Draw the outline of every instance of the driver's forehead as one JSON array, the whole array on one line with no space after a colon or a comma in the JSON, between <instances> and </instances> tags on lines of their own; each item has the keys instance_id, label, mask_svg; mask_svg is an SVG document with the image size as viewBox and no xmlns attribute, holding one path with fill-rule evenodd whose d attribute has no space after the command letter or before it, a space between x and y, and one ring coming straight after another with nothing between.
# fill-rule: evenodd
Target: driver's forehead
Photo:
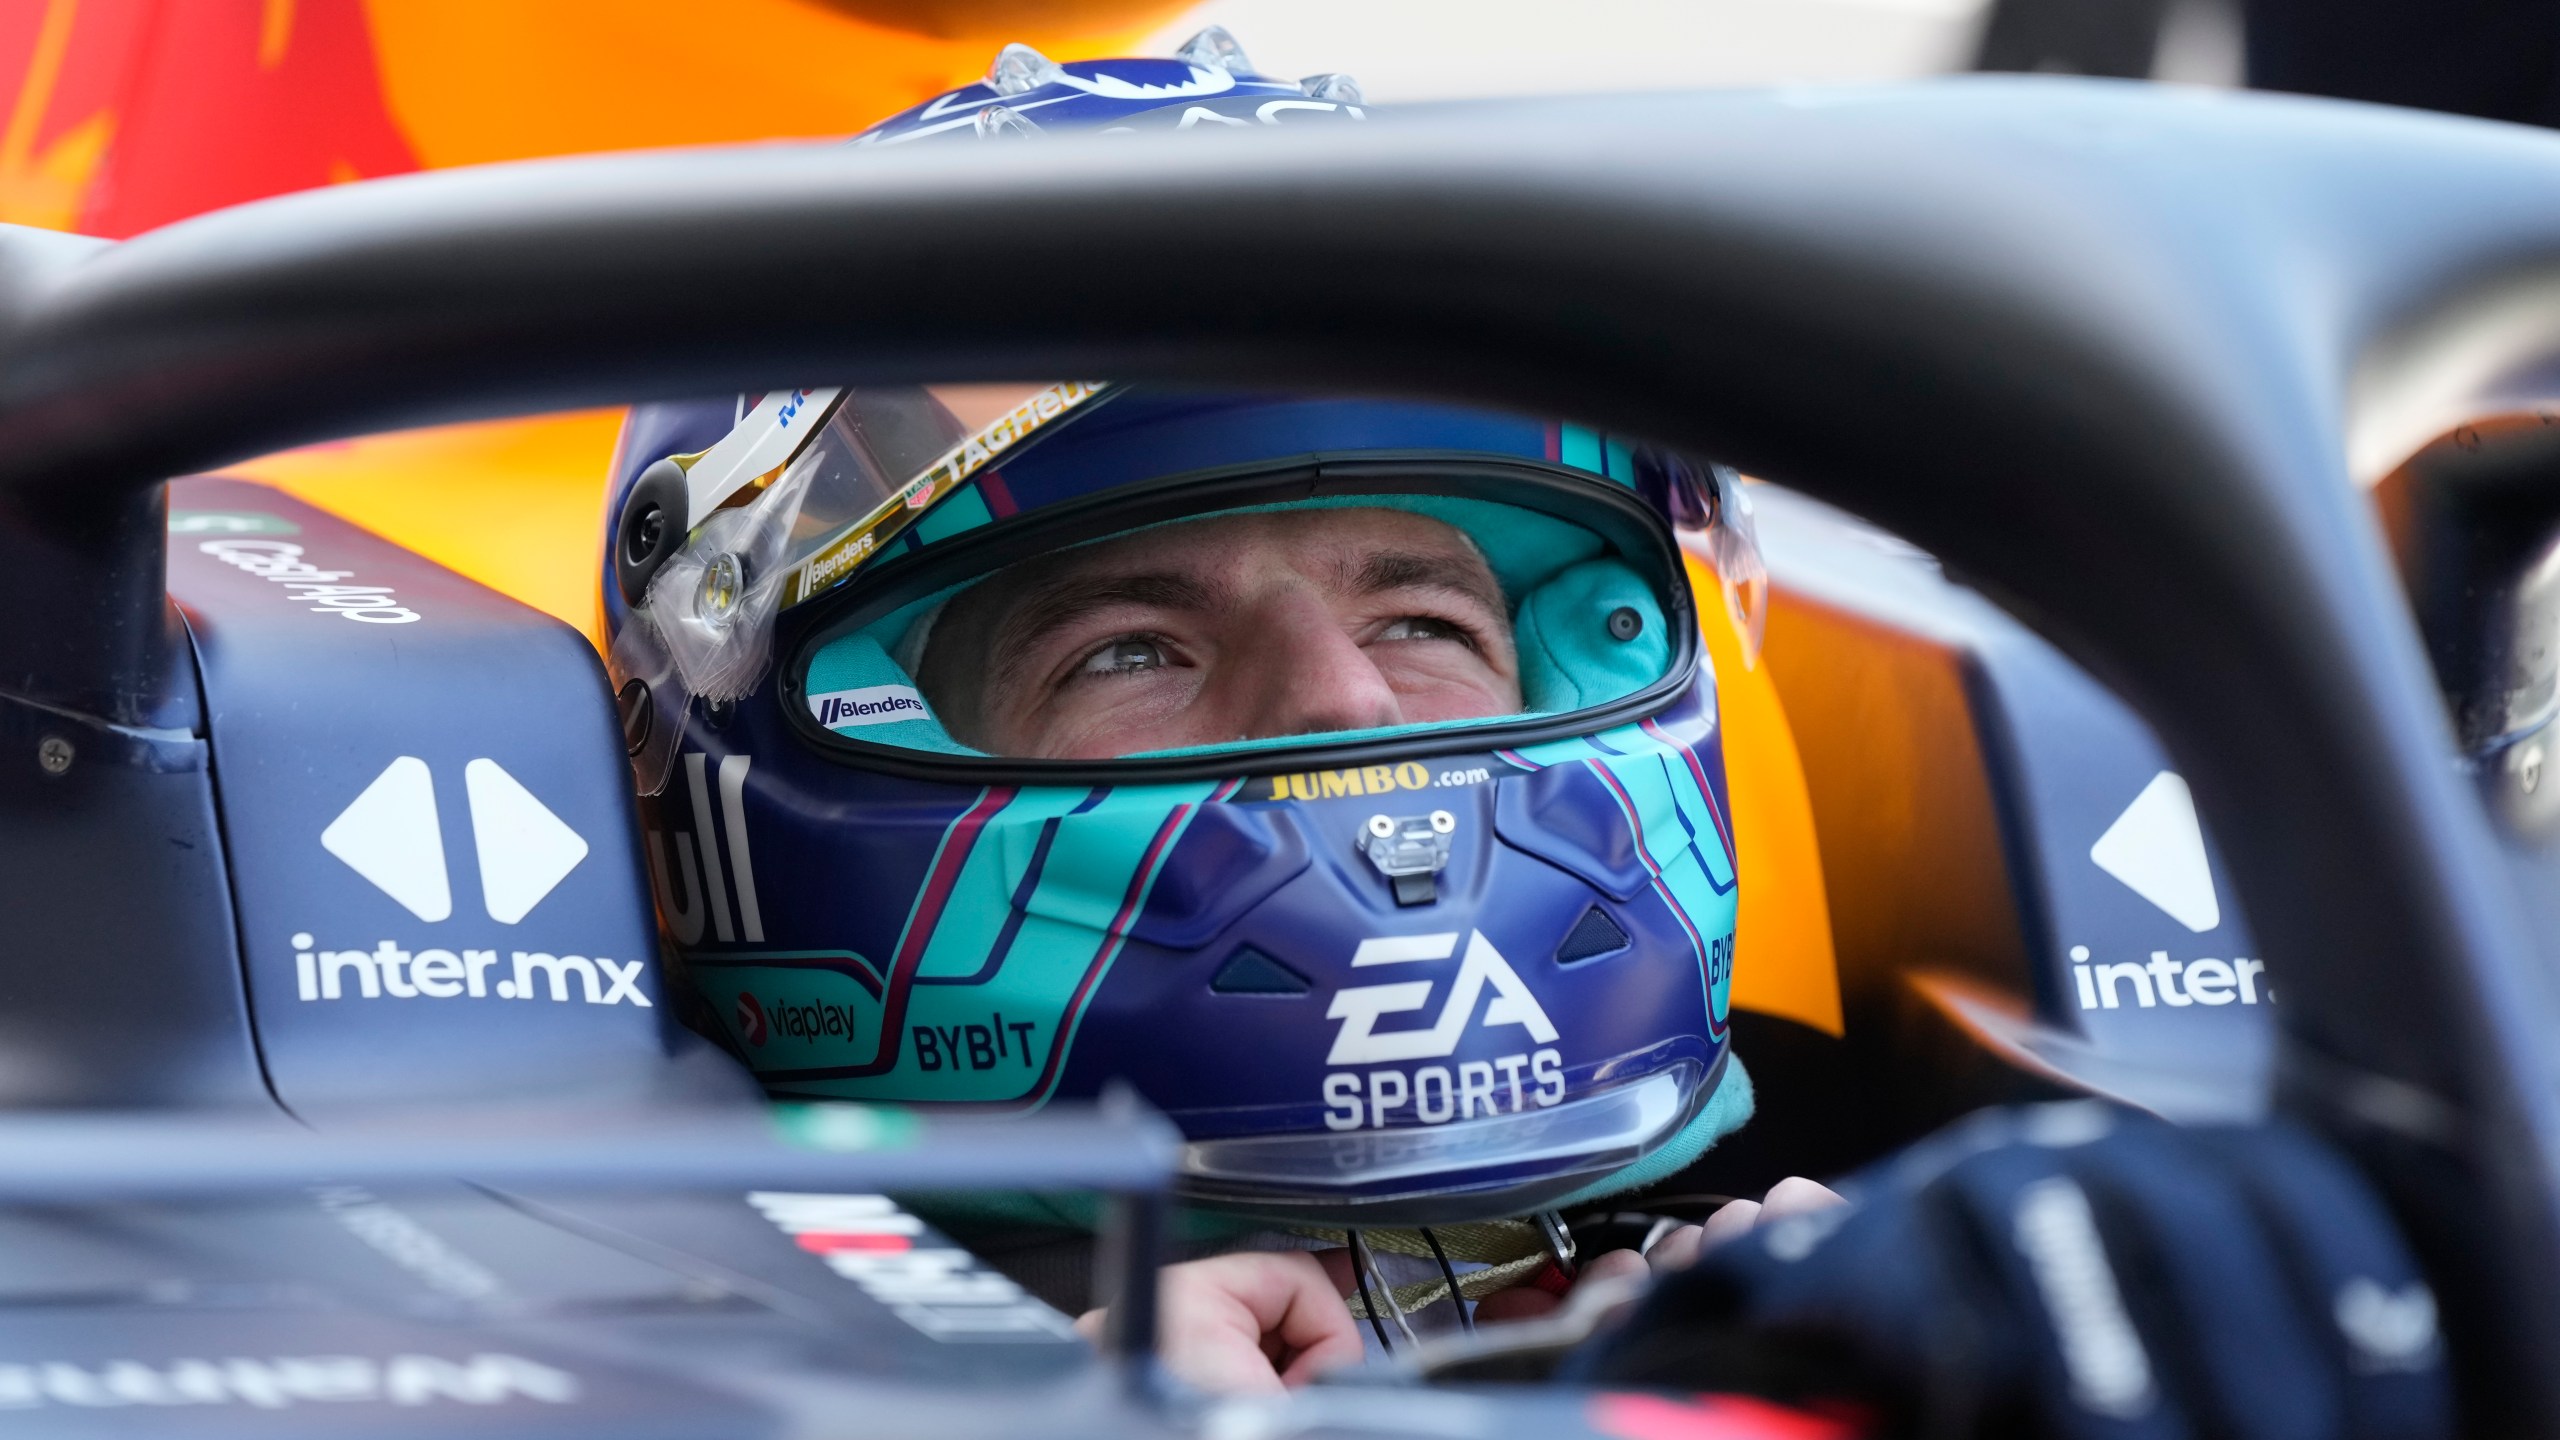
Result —
<instances>
[{"instance_id":1,"label":"driver's forehead","mask_svg":"<svg viewBox=\"0 0 2560 1440\"><path fill-rule=\"evenodd\" d=\"M1359 508L1267 512L1210 517L1170 525L1061 553L1020 577L1023 581L1061 583L1141 572L1176 570L1207 572L1231 579L1243 578L1258 570L1285 569L1320 579L1349 582L1361 557L1388 550L1434 554L1481 565L1475 545L1457 528L1429 517L1395 509Z\"/></svg>"},{"instance_id":2,"label":"driver's forehead","mask_svg":"<svg viewBox=\"0 0 2560 1440\"><path fill-rule=\"evenodd\" d=\"M1137 575L1195 578L1203 582L1197 594L1230 599L1259 580L1293 576L1345 591L1361 588L1365 568L1374 557L1391 554L1440 558L1481 578L1472 588L1496 594L1489 570L1473 542L1459 528L1429 517L1400 510L1362 507L1217 516L1169 524L1019 564L981 584L970 608L1008 618L1038 604L1067 597L1101 583Z\"/></svg>"}]
</instances>

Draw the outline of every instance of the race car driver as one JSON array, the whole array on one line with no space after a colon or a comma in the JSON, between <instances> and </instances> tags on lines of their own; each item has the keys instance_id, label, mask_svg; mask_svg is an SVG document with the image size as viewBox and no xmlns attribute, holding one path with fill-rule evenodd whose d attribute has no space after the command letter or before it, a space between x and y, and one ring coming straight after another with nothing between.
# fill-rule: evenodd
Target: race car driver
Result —
<instances>
[{"instance_id":1,"label":"race car driver","mask_svg":"<svg viewBox=\"0 0 2560 1440\"><path fill-rule=\"evenodd\" d=\"M1749 624L1757 560L1729 474L1564 423L1408 401L1211 394L1077 381L1017 389L825 388L634 411L616 464L604 606L636 782L651 802L662 905L698 1026L726 1041L776 1095L1026 1108L1130 1084L1181 1127L1194 1252L1248 1251L1177 1273L1173 1312L1202 1317L1192 1373L1219 1385L1298 1380L1342 1353L1355 1315L1378 1337L1539 1307L1576 1259L1562 1212L1671 1177L1751 1114L1751 1088L1727 1030L1739 884L1706 624ZM860 144L1016 143L1063 124L1204 131L1362 117L1341 76L1273 81L1213 32L1170 61L1055 62L1011 47L984 80L873 127ZM1076 1294L1086 1244L1072 1204L1021 1196L990 1214L935 1213L962 1238L1034 1234L988 1255L1047 1294ZM1773 1191L1771 1236L1800 1235L1827 1192ZM1665 1267L1710 1238L1699 1228L1654 1244Z\"/></svg>"},{"instance_id":2,"label":"race car driver","mask_svg":"<svg viewBox=\"0 0 2560 1440\"><path fill-rule=\"evenodd\" d=\"M616 656L643 789L676 777L657 818L689 842L663 851L671 925L703 1017L779 1093L1024 1106L1128 1081L1187 1130L1187 1193L1232 1220L1208 1244L1285 1231L1368 1253L1359 1282L1420 1268L1378 1296L1372 1319L1511 1287L1571 1253L1551 1213L1676 1171L1748 1117L1751 1091L1726 1029L1738 884L1697 601L1673 517L1747 562L1723 475L1565 425L1414 402L1208 394L1062 383L1004 404L955 391L808 392L634 415L616 542ZM746 473L739 506L693 496ZM1732 623L1717 574L1703 569L1716 625ZM1017 1236L1052 1213L986 1217ZM708 879L725 834L734 887ZM1039 1264L1007 1241L996 1263Z\"/></svg>"},{"instance_id":3,"label":"race car driver","mask_svg":"<svg viewBox=\"0 0 2560 1440\"><path fill-rule=\"evenodd\" d=\"M917 675L924 697L958 739L994 753L1082 759L1266 738L1514 714L1521 710L1519 660L1508 609L1482 552L1454 525L1387 508L1254 513L1200 519L1023 562L981 582L933 615ZM1357 1288L1349 1250L1233 1253L1176 1267L1166 1275L1166 1360L1173 1372L1209 1389L1269 1388L1363 1356L1365 1345L1343 1296ZM1742 1200L1662 1236L1648 1251L1614 1250L1596 1257L1577 1278L1584 1285L1689 1263L1703 1246L1748 1230L1762 1207ZM1473 1307L1477 1321L1528 1318L1561 1303L1556 1291L1525 1284L1485 1294ZM1839 1202L1827 1188L1797 1177L1771 1191L1766 1212L1773 1220ZM1081 1323L1098 1337L1104 1314L1095 1310Z\"/></svg>"},{"instance_id":4,"label":"race car driver","mask_svg":"<svg viewBox=\"0 0 2560 1440\"><path fill-rule=\"evenodd\" d=\"M731 1044L775 1094L1028 1107L1128 1083L1182 1126L1199 1249L1271 1241L1351 1249L1375 1333L1571 1263L1562 1210L1675 1173L1751 1114L1751 1086L1727 1031L1739 884L1706 624L1749 623L1759 569L1730 475L1562 423L1408 401L1201 393L1077 381L1040 386L804 390L634 411L617 462L605 615L640 788L653 802L665 911L703 1027ZM1224 32L1206 31L1173 59L1059 63L1009 46L983 81L873 126L856 145L1028 143L1067 125L1214 133L1266 125L1362 122L1357 88L1338 75L1283 82L1256 73ZM1090 1245L1074 1214L1027 1202L1008 1214L935 1216L1061 1300L1078 1303Z\"/></svg>"}]
</instances>

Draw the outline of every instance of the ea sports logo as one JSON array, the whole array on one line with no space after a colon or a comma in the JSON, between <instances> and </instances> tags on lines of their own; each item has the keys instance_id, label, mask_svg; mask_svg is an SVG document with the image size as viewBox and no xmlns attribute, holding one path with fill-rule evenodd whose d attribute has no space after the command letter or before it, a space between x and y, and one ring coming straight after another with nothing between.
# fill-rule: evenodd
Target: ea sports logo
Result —
<instances>
[{"instance_id":1,"label":"ea sports logo","mask_svg":"<svg viewBox=\"0 0 2560 1440\"><path fill-rule=\"evenodd\" d=\"M1326 1062L1330 1065L1368 1064L1446 1057L1454 1053L1481 1006L1483 1027L1521 1026L1537 1044L1553 1044L1559 1034L1530 989L1481 931L1469 934L1467 948L1436 1018L1429 1028L1386 1030L1377 1027L1383 1017L1425 1009L1435 984L1428 979L1341 988L1335 994L1325 1017L1341 1022ZM1457 951L1459 936L1455 932L1430 935L1370 938L1360 942L1351 963L1356 968L1446 960Z\"/></svg>"},{"instance_id":2,"label":"ea sports logo","mask_svg":"<svg viewBox=\"0 0 2560 1440\"><path fill-rule=\"evenodd\" d=\"M735 1025L742 1038L749 1045L760 1048L766 1044L769 1032L767 1018L760 1004L752 994L743 991L738 995L735 1007Z\"/></svg>"}]
</instances>

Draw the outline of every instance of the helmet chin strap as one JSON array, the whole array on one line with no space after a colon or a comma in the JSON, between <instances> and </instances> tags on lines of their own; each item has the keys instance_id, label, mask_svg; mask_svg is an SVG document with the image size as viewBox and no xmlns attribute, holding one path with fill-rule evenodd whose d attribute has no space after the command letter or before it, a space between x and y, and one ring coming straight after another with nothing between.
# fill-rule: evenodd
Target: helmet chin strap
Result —
<instances>
[{"instance_id":1,"label":"helmet chin strap","mask_svg":"<svg viewBox=\"0 0 2560 1440\"><path fill-rule=\"evenodd\" d=\"M1447 1286L1463 1331L1471 1335L1475 1332L1474 1317L1460 1289L1458 1277L1448 1255L1431 1227L1422 1227L1419 1233L1430 1249Z\"/></svg>"},{"instance_id":2,"label":"helmet chin strap","mask_svg":"<svg viewBox=\"0 0 2560 1440\"><path fill-rule=\"evenodd\" d=\"M1395 1348L1381 1319L1381 1308L1393 1318L1396 1329L1408 1346L1420 1343L1396 1295L1359 1230L1346 1229L1343 1233L1350 1255L1360 1306L1384 1350L1392 1356ZM1372 1299L1371 1280L1373 1274L1378 1282L1377 1299ZM1453 1303L1464 1304L1452 1293Z\"/></svg>"}]
</instances>

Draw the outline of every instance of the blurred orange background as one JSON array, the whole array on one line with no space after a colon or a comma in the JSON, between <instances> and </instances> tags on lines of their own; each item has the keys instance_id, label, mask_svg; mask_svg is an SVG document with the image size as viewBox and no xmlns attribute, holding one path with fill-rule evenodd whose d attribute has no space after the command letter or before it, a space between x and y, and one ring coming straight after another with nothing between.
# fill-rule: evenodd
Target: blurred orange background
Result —
<instances>
[{"instance_id":1,"label":"blurred orange background","mask_svg":"<svg viewBox=\"0 0 2560 1440\"><path fill-rule=\"evenodd\" d=\"M1848 56L1846 78L1936 67L1978 0L1794 0L1781 12L1708 0L1624 0L1612 10L1499 0L1377 10L1361 0L424 0L9 0L0 6L0 221L122 238L209 210L310 187L435 168L601 150L838 136L981 75L1001 44L1018 39L1060 59L1170 51L1188 26L1220 21L1279 39L1269 74L1401 64L1406 95L1742 79L1777 55ZM597 636L603 488L622 412L600 410L361 437L246 461L226 471L271 483ZM1721 681L1740 865L1754 879L1743 916L1751 964L1738 970L1733 1003L1838 1033L1842 1022L1821 867L1799 760L1769 667L1747 665L1728 626L1706 626ZM1701 73L1701 57L1721 56L1745 73Z\"/></svg>"},{"instance_id":2,"label":"blurred orange background","mask_svg":"<svg viewBox=\"0 0 2560 1440\"><path fill-rule=\"evenodd\" d=\"M0 8L0 220L120 238L212 209L308 187L432 168L610 149L838 136L980 75L1001 43L1017 39L1063 57L1127 52L1192 0L450 0L17 0ZM594 634L602 488L620 412L601 411L370 437L232 467L287 489Z\"/></svg>"}]
</instances>

